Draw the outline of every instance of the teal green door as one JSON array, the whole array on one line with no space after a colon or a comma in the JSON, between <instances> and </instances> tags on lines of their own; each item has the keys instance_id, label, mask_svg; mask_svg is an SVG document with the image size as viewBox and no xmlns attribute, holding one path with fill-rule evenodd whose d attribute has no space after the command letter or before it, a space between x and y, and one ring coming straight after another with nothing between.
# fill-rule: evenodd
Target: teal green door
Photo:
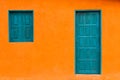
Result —
<instances>
[{"instance_id":1,"label":"teal green door","mask_svg":"<svg viewBox=\"0 0 120 80\"><path fill-rule=\"evenodd\" d=\"M33 42L33 11L9 11L9 41L12 42Z\"/></svg>"},{"instance_id":2,"label":"teal green door","mask_svg":"<svg viewBox=\"0 0 120 80\"><path fill-rule=\"evenodd\" d=\"M100 24L101 16L100 11L76 11L75 20L75 73L78 74L100 74L101 72L101 22Z\"/></svg>"}]
</instances>

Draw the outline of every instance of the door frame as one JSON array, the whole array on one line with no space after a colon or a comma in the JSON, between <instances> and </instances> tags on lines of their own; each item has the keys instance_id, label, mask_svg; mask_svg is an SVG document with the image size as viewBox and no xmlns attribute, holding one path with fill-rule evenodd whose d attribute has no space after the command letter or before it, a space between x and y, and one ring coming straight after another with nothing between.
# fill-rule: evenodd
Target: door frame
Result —
<instances>
[{"instance_id":1,"label":"door frame","mask_svg":"<svg viewBox=\"0 0 120 80\"><path fill-rule=\"evenodd\" d=\"M76 73L76 59L75 58L76 58L76 50L75 49L77 48L75 47L76 44L75 44L75 41L76 41L76 36L75 35L76 35L76 32L75 31L76 31L76 12L80 11L79 12L96 12L96 11L100 13L99 17L100 16L100 24L99 24L100 25L100 28L99 29L100 29L100 73L98 74L97 75L99 75L102 74L102 10L100 9L99 10L92 10L91 8L90 10L74 10L74 74L81 75L80 73ZM94 75L94 74L89 74L89 75ZM96 74L95 74L96 75Z\"/></svg>"}]
</instances>

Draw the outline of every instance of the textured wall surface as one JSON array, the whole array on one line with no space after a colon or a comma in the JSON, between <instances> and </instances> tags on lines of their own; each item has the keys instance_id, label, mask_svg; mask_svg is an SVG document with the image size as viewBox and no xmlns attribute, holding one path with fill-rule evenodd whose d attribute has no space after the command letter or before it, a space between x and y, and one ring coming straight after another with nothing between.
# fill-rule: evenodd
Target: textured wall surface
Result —
<instances>
[{"instance_id":1,"label":"textured wall surface","mask_svg":"<svg viewBox=\"0 0 120 80\"><path fill-rule=\"evenodd\" d=\"M0 0L0 80L120 80L120 57L119 59L120 53L120 35L119 37L120 31L120 1L118 0L58 0L60 1L54 0ZM74 11L77 10L101 10L102 12L102 74L100 75L75 75L74 72L74 39ZM21 43L10 43L8 37L8 10L34 10L34 42Z\"/></svg>"}]
</instances>

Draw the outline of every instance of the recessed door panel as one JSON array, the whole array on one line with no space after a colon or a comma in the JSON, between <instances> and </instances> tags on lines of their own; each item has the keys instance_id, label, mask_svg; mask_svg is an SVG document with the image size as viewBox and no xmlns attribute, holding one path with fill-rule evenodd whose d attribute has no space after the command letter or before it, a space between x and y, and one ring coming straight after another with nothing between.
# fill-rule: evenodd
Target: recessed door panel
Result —
<instances>
[{"instance_id":1,"label":"recessed door panel","mask_svg":"<svg viewBox=\"0 0 120 80\"><path fill-rule=\"evenodd\" d=\"M100 15L100 11L76 11L76 16L75 20L76 18L75 26L76 24L75 29L75 70L76 74L100 74L101 68L100 69L101 65L101 36Z\"/></svg>"}]
</instances>

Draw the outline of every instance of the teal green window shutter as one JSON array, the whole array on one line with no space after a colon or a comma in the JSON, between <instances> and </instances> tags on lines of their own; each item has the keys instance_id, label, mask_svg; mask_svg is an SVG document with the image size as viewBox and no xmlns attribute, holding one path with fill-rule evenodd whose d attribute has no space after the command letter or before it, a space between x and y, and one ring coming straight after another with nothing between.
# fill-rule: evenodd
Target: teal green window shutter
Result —
<instances>
[{"instance_id":1,"label":"teal green window shutter","mask_svg":"<svg viewBox=\"0 0 120 80\"><path fill-rule=\"evenodd\" d=\"M100 11L76 11L75 18L75 73L78 74L100 74L101 72L101 15Z\"/></svg>"},{"instance_id":2,"label":"teal green window shutter","mask_svg":"<svg viewBox=\"0 0 120 80\"><path fill-rule=\"evenodd\" d=\"M33 42L33 11L9 11L9 41L12 42Z\"/></svg>"}]
</instances>

